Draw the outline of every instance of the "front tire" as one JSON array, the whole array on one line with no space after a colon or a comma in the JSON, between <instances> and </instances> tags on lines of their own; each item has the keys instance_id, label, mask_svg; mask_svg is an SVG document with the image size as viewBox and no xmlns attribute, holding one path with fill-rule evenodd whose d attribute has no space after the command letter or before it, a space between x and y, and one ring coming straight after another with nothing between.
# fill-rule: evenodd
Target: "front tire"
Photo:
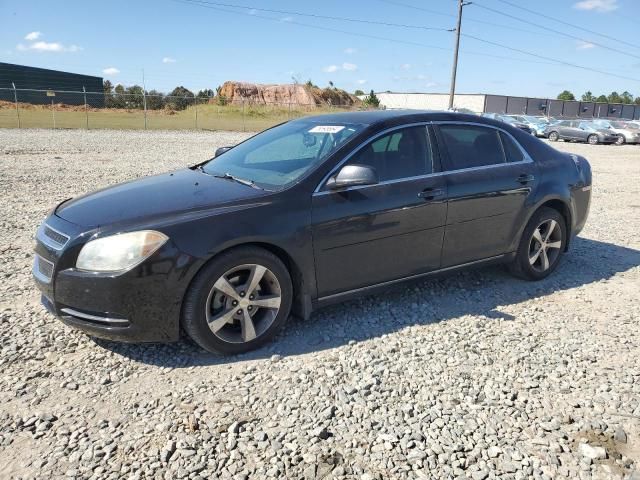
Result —
<instances>
[{"instance_id":1,"label":"front tire","mask_svg":"<svg viewBox=\"0 0 640 480\"><path fill-rule=\"evenodd\" d=\"M559 136L558 132L554 131L553 131L548 134L548 138L550 141L555 142L559 140Z\"/></svg>"},{"instance_id":2,"label":"front tire","mask_svg":"<svg viewBox=\"0 0 640 480\"><path fill-rule=\"evenodd\" d=\"M587 140L589 144L594 145L598 144L599 142L598 136L594 134L590 135L589 135Z\"/></svg>"},{"instance_id":3,"label":"front tire","mask_svg":"<svg viewBox=\"0 0 640 480\"><path fill-rule=\"evenodd\" d=\"M621 135L617 138L616 145L624 145L626 141L625 137Z\"/></svg>"},{"instance_id":4,"label":"front tire","mask_svg":"<svg viewBox=\"0 0 640 480\"><path fill-rule=\"evenodd\" d=\"M536 211L523 232L519 247L516 253L516 257L510 266L510 271L518 277L529 280L541 280L549 276L556 269L566 245L567 231L565 220L559 212L546 206Z\"/></svg>"},{"instance_id":5,"label":"front tire","mask_svg":"<svg viewBox=\"0 0 640 480\"><path fill-rule=\"evenodd\" d=\"M217 256L198 273L186 294L182 314L182 326L192 340L207 351L225 354L239 354L255 349L272 339L284 326L290 314L293 296L293 289L290 275L285 265L277 256L261 248L249 246L232 249Z\"/></svg>"}]
</instances>

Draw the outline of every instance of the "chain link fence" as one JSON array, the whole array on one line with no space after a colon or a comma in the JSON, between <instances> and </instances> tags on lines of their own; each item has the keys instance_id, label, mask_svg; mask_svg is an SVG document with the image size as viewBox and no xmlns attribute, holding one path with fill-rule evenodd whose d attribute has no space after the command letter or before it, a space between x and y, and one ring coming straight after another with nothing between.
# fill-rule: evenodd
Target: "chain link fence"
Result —
<instances>
[{"instance_id":1,"label":"chain link fence","mask_svg":"<svg viewBox=\"0 0 640 480\"><path fill-rule=\"evenodd\" d=\"M291 119L309 115L342 111L355 110L362 107L354 105L309 104L278 102L267 103L245 100L228 102L218 97L156 95L141 91L137 93L114 93L75 91L40 90L0 88L0 128L149 129L185 129L241 131L258 131Z\"/></svg>"}]
</instances>

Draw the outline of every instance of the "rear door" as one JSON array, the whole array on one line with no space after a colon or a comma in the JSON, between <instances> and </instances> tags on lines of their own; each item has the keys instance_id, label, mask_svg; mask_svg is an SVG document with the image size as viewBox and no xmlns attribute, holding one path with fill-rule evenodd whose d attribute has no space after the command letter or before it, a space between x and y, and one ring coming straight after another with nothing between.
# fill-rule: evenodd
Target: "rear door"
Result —
<instances>
[{"instance_id":1,"label":"rear door","mask_svg":"<svg viewBox=\"0 0 640 480\"><path fill-rule=\"evenodd\" d=\"M538 183L536 166L515 139L506 131L486 125L455 122L441 122L436 125L448 191L448 211L441 267L458 265L507 253L522 220L525 203Z\"/></svg>"},{"instance_id":2,"label":"rear door","mask_svg":"<svg viewBox=\"0 0 640 480\"><path fill-rule=\"evenodd\" d=\"M379 184L351 187L336 191L325 188L326 178L312 197L312 233L319 298L342 292L439 269L446 214L446 183L439 171L439 165L435 153L433 136L425 124L395 128L378 135L359 148L330 174L328 179L344 165L357 164L373 167L379 175Z\"/></svg>"}]
</instances>

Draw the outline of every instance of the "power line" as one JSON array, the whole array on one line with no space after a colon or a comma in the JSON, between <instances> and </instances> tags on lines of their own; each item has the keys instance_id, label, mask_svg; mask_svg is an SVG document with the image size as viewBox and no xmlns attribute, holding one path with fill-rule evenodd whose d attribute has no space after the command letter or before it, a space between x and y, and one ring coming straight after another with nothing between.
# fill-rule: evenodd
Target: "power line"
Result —
<instances>
[{"instance_id":1,"label":"power line","mask_svg":"<svg viewBox=\"0 0 640 480\"><path fill-rule=\"evenodd\" d=\"M449 32L454 31L451 29L408 24L402 24L370 20L358 19L346 17L340 17L317 14L305 13L294 11L272 9L243 5L238 5L202 0L183 0L186 2L203 6L208 5L244 9L251 11L261 11L261 12L300 16L320 19L324 19L349 22L384 26L437 31Z\"/></svg>"},{"instance_id":2,"label":"power line","mask_svg":"<svg viewBox=\"0 0 640 480\"><path fill-rule=\"evenodd\" d=\"M612 36L594 31L581 26L564 21L549 15L544 14L513 3L507 0L496 0L500 2L522 10L527 12L558 23L593 34L621 43L637 48L640 48L640 46L636 44L631 43Z\"/></svg>"},{"instance_id":3,"label":"power line","mask_svg":"<svg viewBox=\"0 0 640 480\"><path fill-rule=\"evenodd\" d=\"M487 44L510 50L519 53L537 58L554 62L554 63L572 67L605 75L615 77L640 83L640 79L619 75L601 70L572 63L556 59L542 55L512 47L477 37L469 34L462 33L461 35L475 40Z\"/></svg>"},{"instance_id":4,"label":"power line","mask_svg":"<svg viewBox=\"0 0 640 480\"><path fill-rule=\"evenodd\" d=\"M293 20L284 23L310 28L340 33L353 36L368 38L396 43L409 45L433 49L450 52L452 50L445 47L398 39L349 31L305 23ZM259 19L282 23L281 19L266 16L257 14L252 14L219 8L211 5L206 5L199 3L195 3L191 0L173 0L176 2L199 7L212 9L212 10ZM512 61L525 61L531 64L531 60L527 59L490 54L482 52L466 51L467 54ZM545 64L554 64L550 62L539 61L532 63Z\"/></svg>"},{"instance_id":5,"label":"power line","mask_svg":"<svg viewBox=\"0 0 640 480\"><path fill-rule=\"evenodd\" d=\"M456 19L456 15L441 12L422 7L393 0L378 0L378 1L392 5L399 6L429 13L435 15ZM472 22L515 31L538 35L540 33L534 31L503 24L488 21L465 17L465 21Z\"/></svg>"},{"instance_id":6,"label":"power line","mask_svg":"<svg viewBox=\"0 0 640 480\"><path fill-rule=\"evenodd\" d=\"M628 56L635 58L640 59L640 56L609 46L590 40L589 40L570 34L539 24L518 17L483 5L474 0L473 5L475 6L500 15L525 23L541 29L549 31L562 36L584 42L588 44L596 45L609 50Z\"/></svg>"}]
</instances>

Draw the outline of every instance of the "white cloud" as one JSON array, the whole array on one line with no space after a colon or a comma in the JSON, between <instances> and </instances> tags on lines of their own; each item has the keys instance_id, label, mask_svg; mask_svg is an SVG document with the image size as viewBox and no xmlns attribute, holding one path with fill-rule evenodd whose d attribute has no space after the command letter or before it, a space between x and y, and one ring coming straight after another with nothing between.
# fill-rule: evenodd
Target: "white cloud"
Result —
<instances>
[{"instance_id":1,"label":"white cloud","mask_svg":"<svg viewBox=\"0 0 640 480\"><path fill-rule=\"evenodd\" d=\"M356 64L346 62L342 64L342 69L346 71L356 71L358 68Z\"/></svg>"},{"instance_id":2,"label":"white cloud","mask_svg":"<svg viewBox=\"0 0 640 480\"><path fill-rule=\"evenodd\" d=\"M339 67L335 65L330 65L328 66L323 68L323 71L328 73L332 73L338 71L340 67Z\"/></svg>"},{"instance_id":3,"label":"white cloud","mask_svg":"<svg viewBox=\"0 0 640 480\"><path fill-rule=\"evenodd\" d=\"M103 69L102 73L108 76L112 76L116 75L121 72L120 71L118 68L112 67L110 67Z\"/></svg>"},{"instance_id":4,"label":"white cloud","mask_svg":"<svg viewBox=\"0 0 640 480\"><path fill-rule=\"evenodd\" d=\"M429 81L431 82L427 82L425 85L426 88L429 88L438 86L438 83L433 81Z\"/></svg>"},{"instance_id":5,"label":"white cloud","mask_svg":"<svg viewBox=\"0 0 640 480\"><path fill-rule=\"evenodd\" d=\"M34 31L27 34L24 38L26 40L30 41L34 41L41 37L42 35L42 33L38 31Z\"/></svg>"},{"instance_id":6,"label":"white cloud","mask_svg":"<svg viewBox=\"0 0 640 480\"><path fill-rule=\"evenodd\" d=\"M283 22L292 22L293 20L293 18L289 16L288 16L281 18L280 21Z\"/></svg>"},{"instance_id":7,"label":"white cloud","mask_svg":"<svg viewBox=\"0 0 640 480\"><path fill-rule=\"evenodd\" d=\"M577 47L578 50L583 50L595 48L595 46L594 44L589 42L579 41Z\"/></svg>"},{"instance_id":8,"label":"white cloud","mask_svg":"<svg viewBox=\"0 0 640 480\"><path fill-rule=\"evenodd\" d=\"M574 4L574 8L582 10L594 11L599 12L609 12L618 9L619 5L617 4L617 0L583 0Z\"/></svg>"},{"instance_id":9,"label":"white cloud","mask_svg":"<svg viewBox=\"0 0 640 480\"><path fill-rule=\"evenodd\" d=\"M407 70L411 69L411 64L407 63L403 64L399 67L403 70Z\"/></svg>"},{"instance_id":10,"label":"white cloud","mask_svg":"<svg viewBox=\"0 0 640 480\"><path fill-rule=\"evenodd\" d=\"M176 61L177 60L171 57L163 57L162 62L163 63L167 64L170 63L175 63Z\"/></svg>"},{"instance_id":11,"label":"white cloud","mask_svg":"<svg viewBox=\"0 0 640 480\"><path fill-rule=\"evenodd\" d=\"M356 81L358 85L363 85L367 83L367 80L365 79L360 79Z\"/></svg>"},{"instance_id":12,"label":"white cloud","mask_svg":"<svg viewBox=\"0 0 640 480\"><path fill-rule=\"evenodd\" d=\"M38 41L28 45L18 44L16 48L20 51L28 51L30 50L40 52L54 52L58 53L63 52L77 52L83 49L76 45L72 45L66 46L60 43L56 42L50 42Z\"/></svg>"},{"instance_id":13,"label":"white cloud","mask_svg":"<svg viewBox=\"0 0 640 480\"><path fill-rule=\"evenodd\" d=\"M350 48L346 48L344 51L345 54L350 55L357 53L357 49L349 47Z\"/></svg>"}]
</instances>

